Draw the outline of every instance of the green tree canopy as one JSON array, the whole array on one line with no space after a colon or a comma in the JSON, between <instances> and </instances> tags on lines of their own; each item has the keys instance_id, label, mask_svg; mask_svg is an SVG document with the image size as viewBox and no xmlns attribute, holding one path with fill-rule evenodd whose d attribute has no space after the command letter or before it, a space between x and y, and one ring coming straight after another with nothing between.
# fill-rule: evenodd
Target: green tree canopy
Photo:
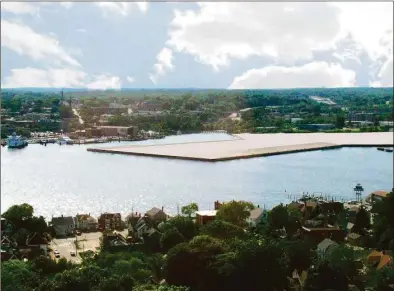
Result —
<instances>
[{"instance_id":1,"label":"green tree canopy","mask_svg":"<svg viewBox=\"0 0 394 291\"><path fill-rule=\"evenodd\" d=\"M225 203L218 209L216 217L223 220L235 225L240 226L245 226L246 224L246 218L249 217L250 213L251 210L254 209L254 205L252 203L243 201L230 201L232 202Z\"/></svg>"}]
</instances>

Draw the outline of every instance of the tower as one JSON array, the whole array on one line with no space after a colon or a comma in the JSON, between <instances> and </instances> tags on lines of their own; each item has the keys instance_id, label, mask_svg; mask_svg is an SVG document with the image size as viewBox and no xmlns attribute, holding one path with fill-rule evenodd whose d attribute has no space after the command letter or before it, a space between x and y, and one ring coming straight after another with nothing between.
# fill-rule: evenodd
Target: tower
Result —
<instances>
[{"instance_id":1,"label":"tower","mask_svg":"<svg viewBox=\"0 0 394 291\"><path fill-rule=\"evenodd\" d=\"M362 200L362 194L364 190L364 189L360 183L356 183L358 184L354 187L354 191L356 194L356 201L361 202Z\"/></svg>"}]
</instances>

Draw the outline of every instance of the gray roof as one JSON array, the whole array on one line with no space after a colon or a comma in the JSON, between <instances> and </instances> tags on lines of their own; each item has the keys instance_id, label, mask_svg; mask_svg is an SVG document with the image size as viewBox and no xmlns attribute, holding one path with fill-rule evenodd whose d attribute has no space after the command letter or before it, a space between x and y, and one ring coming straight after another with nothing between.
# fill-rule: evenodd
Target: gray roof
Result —
<instances>
[{"instance_id":1,"label":"gray roof","mask_svg":"<svg viewBox=\"0 0 394 291\"><path fill-rule=\"evenodd\" d=\"M327 238L325 239L318 244L317 248L321 251L326 252L329 248L333 246L337 246L339 244L335 242L330 239Z\"/></svg>"},{"instance_id":2,"label":"gray roof","mask_svg":"<svg viewBox=\"0 0 394 291\"><path fill-rule=\"evenodd\" d=\"M249 217L250 219L255 221L259 219L263 215L264 211L263 209L259 208L254 208L254 209L250 211L250 217Z\"/></svg>"},{"instance_id":3,"label":"gray roof","mask_svg":"<svg viewBox=\"0 0 394 291\"><path fill-rule=\"evenodd\" d=\"M70 216L62 216L60 217L53 217L52 220L52 224L55 225L59 226L62 225L73 225L74 223L74 219Z\"/></svg>"},{"instance_id":4,"label":"gray roof","mask_svg":"<svg viewBox=\"0 0 394 291\"><path fill-rule=\"evenodd\" d=\"M146 216L147 215L151 217L154 216L160 212L161 211L162 211L161 209L154 207L153 208L146 212Z\"/></svg>"}]
</instances>

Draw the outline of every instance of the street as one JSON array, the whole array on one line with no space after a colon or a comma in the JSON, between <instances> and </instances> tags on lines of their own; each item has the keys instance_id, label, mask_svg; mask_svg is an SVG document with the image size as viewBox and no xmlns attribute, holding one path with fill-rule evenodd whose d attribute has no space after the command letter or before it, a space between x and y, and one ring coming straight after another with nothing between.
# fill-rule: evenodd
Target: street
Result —
<instances>
[{"instance_id":1,"label":"street","mask_svg":"<svg viewBox=\"0 0 394 291\"><path fill-rule=\"evenodd\" d=\"M90 250L95 251L100 247L100 238L103 234L100 232L95 232L93 233L82 233L82 235L73 237L54 239L52 240L51 245L52 250L56 250L59 252L60 256L65 258L75 263L80 263L81 259L79 256L79 252ZM77 250L75 242L77 238L79 247ZM72 250L78 254L75 256L71 256Z\"/></svg>"}]
</instances>

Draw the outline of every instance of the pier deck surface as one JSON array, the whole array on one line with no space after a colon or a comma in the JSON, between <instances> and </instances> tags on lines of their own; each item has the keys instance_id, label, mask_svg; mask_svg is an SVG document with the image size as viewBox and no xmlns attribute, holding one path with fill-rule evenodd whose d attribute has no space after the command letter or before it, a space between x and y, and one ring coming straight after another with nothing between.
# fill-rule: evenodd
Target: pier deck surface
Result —
<instances>
[{"instance_id":1,"label":"pier deck surface","mask_svg":"<svg viewBox=\"0 0 394 291\"><path fill-rule=\"evenodd\" d=\"M136 155L167 158L206 161L212 162L272 155L335 148L350 146L393 146L393 132L373 132L371 133L321 133L287 134L282 133L272 134L242 134L234 135L238 139L227 141L193 142L188 143L176 144L144 145L120 146L104 148L89 148L88 151L106 153Z\"/></svg>"}]
</instances>

